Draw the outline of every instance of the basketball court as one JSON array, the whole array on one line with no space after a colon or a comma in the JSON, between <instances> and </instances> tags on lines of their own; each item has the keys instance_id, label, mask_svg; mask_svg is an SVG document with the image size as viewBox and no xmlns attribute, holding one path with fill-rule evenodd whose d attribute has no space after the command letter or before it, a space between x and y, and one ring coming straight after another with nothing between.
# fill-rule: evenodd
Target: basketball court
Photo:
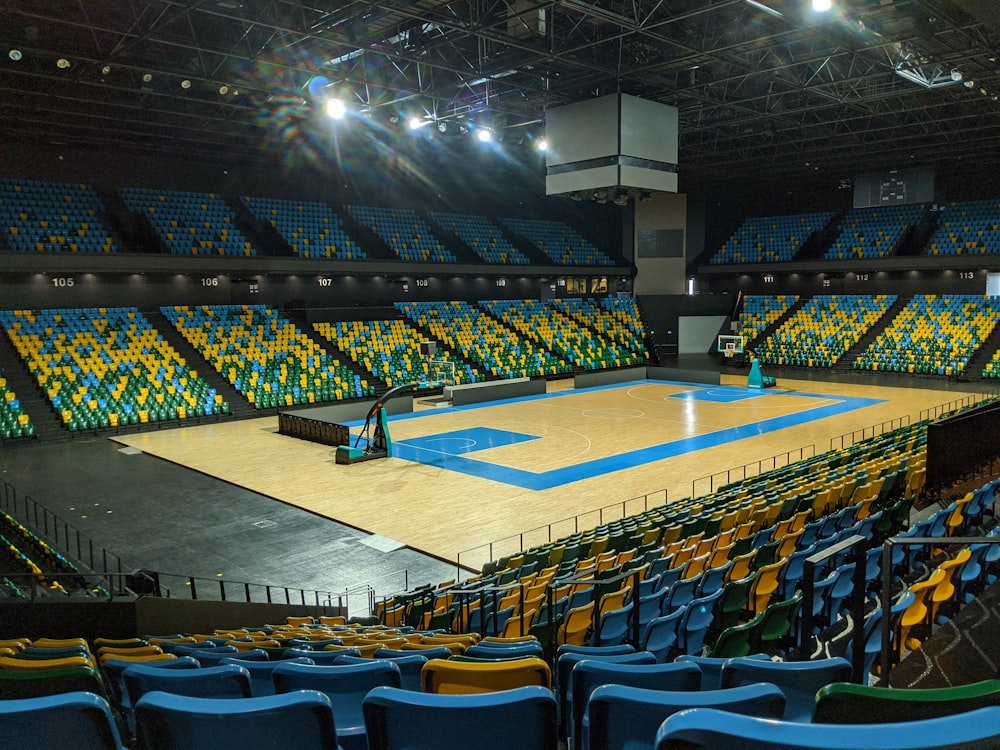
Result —
<instances>
[{"instance_id":1,"label":"basketball court","mask_svg":"<svg viewBox=\"0 0 1000 750\"><path fill-rule=\"evenodd\" d=\"M975 388L943 390L863 385L848 378L830 382L780 380L778 389L747 389L745 376L723 376L721 386L650 380L575 390L571 380L552 381L545 395L465 407L444 407L415 400L415 413L388 418L394 456L350 465L336 464L333 448L277 434L277 417L119 436L120 443L443 559L478 569L487 560L706 490L705 477L753 462L779 466L843 443L845 433L894 420L918 418L919 412L975 394ZM351 424L352 440L362 426Z\"/></svg>"}]
</instances>

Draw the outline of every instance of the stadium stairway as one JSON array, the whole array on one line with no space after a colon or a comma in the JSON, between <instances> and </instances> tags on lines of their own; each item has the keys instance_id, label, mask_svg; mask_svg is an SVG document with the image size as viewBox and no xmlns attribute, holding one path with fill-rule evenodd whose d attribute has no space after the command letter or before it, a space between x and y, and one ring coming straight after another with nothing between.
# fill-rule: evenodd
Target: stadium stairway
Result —
<instances>
[{"instance_id":1,"label":"stadium stairway","mask_svg":"<svg viewBox=\"0 0 1000 750\"><path fill-rule=\"evenodd\" d=\"M71 435L63 425L59 416L43 392L22 358L12 344L6 332L0 329L0 370L6 378L9 387L16 395L34 428L36 439L50 442L69 439Z\"/></svg>"},{"instance_id":2,"label":"stadium stairway","mask_svg":"<svg viewBox=\"0 0 1000 750\"><path fill-rule=\"evenodd\" d=\"M530 260L532 265L552 265L553 261L535 246L517 234L511 231L501 222L491 218L491 222L500 232L503 237L514 247L522 252Z\"/></svg>"},{"instance_id":3,"label":"stadium stairway","mask_svg":"<svg viewBox=\"0 0 1000 750\"><path fill-rule=\"evenodd\" d=\"M243 201L238 198L231 199L227 197L226 202L232 211L236 219L236 226L257 250L259 254L292 257L297 257L295 252L281 235L269 222L256 218Z\"/></svg>"},{"instance_id":4,"label":"stadium stairway","mask_svg":"<svg viewBox=\"0 0 1000 750\"><path fill-rule=\"evenodd\" d=\"M113 190L94 187L104 207L104 212L100 215L103 225L115 242L119 252L164 253L170 253L150 222L142 215L130 211L118 193Z\"/></svg>"},{"instance_id":5,"label":"stadium stairway","mask_svg":"<svg viewBox=\"0 0 1000 750\"><path fill-rule=\"evenodd\" d=\"M925 254L928 243L935 233L938 227L940 213L936 211L926 210L922 216L919 223L906 229L895 249L894 256L913 256Z\"/></svg>"},{"instance_id":6,"label":"stadium stairway","mask_svg":"<svg viewBox=\"0 0 1000 750\"><path fill-rule=\"evenodd\" d=\"M242 394L229 384L177 330L169 320L158 310L143 312L149 322L191 367L229 403L233 416L237 419L251 418L261 416L260 410L255 409Z\"/></svg>"},{"instance_id":7,"label":"stadium stairway","mask_svg":"<svg viewBox=\"0 0 1000 750\"><path fill-rule=\"evenodd\" d=\"M834 215L824 227L810 235L800 248L795 257L795 261L823 259L826 251L839 235L840 229L840 223L843 217L843 212Z\"/></svg>"},{"instance_id":8,"label":"stadium stairway","mask_svg":"<svg viewBox=\"0 0 1000 750\"><path fill-rule=\"evenodd\" d=\"M964 372L956 379L963 380L979 380L982 376L982 372L987 363L1000 346L1000 325L997 325L983 343L970 358L967 363Z\"/></svg>"},{"instance_id":9,"label":"stadium stairway","mask_svg":"<svg viewBox=\"0 0 1000 750\"><path fill-rule=\"evenodd\" d=\"M452 232L437 222L429 212L422 212L418 215L431 228L433 233L456 257L458 262L469 263L482 263L483 259L457 234Z\"/></svg>"},{"instance_id":10,"label":"stadium stairway","mask_svg":"<svg viewBox=\"0 0 1000 750\"><path fill-rule=\"evenodd\" d=\"M393 249L380 237L368 227L356 221L347 209L341 206L334 209L343 222L343 230L358 243L369 259L395 260L399 259Z\"/></svg>"},{"instance_id":11,"label":"stadium stairway","mask_svg":"<svg viewBox=\"0 0 1000 750\"><path fill-rule=\"evenodd\" d=\"M808 297L800 297L798 301L790 307L771 324L764 329L753 341L744 342L744 349L753 349L756 345L765 340L778 330L785 321L791 317L808 301Z\"/></svg>"},{"instance_id":12,"label":"stadium stairway","mask_svg":"<svg viewBox=\"0 0 1000 750\"><path fill-rule=\"evenodd\" d=\"M847 351L832 367L832 371L843 372L852 371L854 360L863 353L871 343L875 341L879 334L886 329L895 318L906 306L912 300L912 296L900 296L895 302L875 324L859 340L856 344Z\"/></svg>"}]
</instances>

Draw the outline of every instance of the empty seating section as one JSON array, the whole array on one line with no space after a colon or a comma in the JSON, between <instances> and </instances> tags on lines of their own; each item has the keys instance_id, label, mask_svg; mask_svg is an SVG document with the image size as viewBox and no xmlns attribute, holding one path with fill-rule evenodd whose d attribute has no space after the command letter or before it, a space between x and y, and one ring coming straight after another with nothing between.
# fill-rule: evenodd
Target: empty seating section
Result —
<instances>
[{"instance_id":1,"label":"empty seating section","mask_svg":"<svg viewBox=\"0 0 1000 750\"><path fill-rule=\"evenodd\" d=\"M100 220L104 207L98 195L90 185L4 178L0 182L0 225L3 235L0 247L18 251L53 251L99 253L115 252L117 247Z\"/></svg>"},{"instance_id":2,"label":"empty seating section","mask_svg":"<svg viewBox=\"0 0 1000 750\"><path fill-rule=\"evenodd\" d=\"M906 205L888 206L851 209L840 222L841 231L824 256L828 259L846 259L880 257L892 255L906 230L920 222L925 209L924 204L910 204Z\"/></svg>"},{"instance_id":3,"label":"empty seating section","mask_svg":"<svg viewBox=\"0 0 1000 750\"><path fill-rule=\"evenodd\" d=\"M235 217L232 210L221 197L214 193L133 188L121 188L120 193L129 210L147 218L170 253L179 255L248 256L257 255L256 250L235 225Z\"/></svg>"},{"instance_id":4,"label":"empty seating section","mask_svg":"<svg viewBox=\"0 0 1000 750\"><path fill-rule=\"evenodd\" d=\"M178 306L161 308L163 313L208 362L258 409L357 398L374 394L374 387L325 351L291 322L264 305L208 305L197 307Z\"/></svg>"},{"instance_id":5,"label":"empty seating section","mask_svg":"<svg viewBox=\"0 0 1000 750\"><path fill-rule=\"evenodd\" d=\"M895 301L895 295L818 295L806 302L771 335L755 347L763 362L779 365L831 367L882 317Z\"/></svg>"},{"instance_id":6,"label":"empty seating section","mask_svg":"<svg viewBox=\"0 0 1000 750\"><path fill-rule=\"evenodd\" d=\"M748 295L744 298L739 321L740 333L744 338L744 344L748 346L753 342L773 323L798 302L798 297L794 295Z\"/></svg>"},{"instance_id":7,"label":"empty seating section","mask_svg":"<svg viewBox=\"0 0 1000 750\"><path fill-rule=\"evenodd\" d=\"M479 302L483 308L526 337L534 337L563 359L583 369L602 369L642 363L643 357L618 344L611 338L601 339L595 332L558 309L536 300L497 300Z\"/></svg>"},{"instance_id":8,"label":"empty seating section","mask_svg":"<svg viewBox=\"0 0 1000 750\"><path fill-rule=\"evenodd\" d=\"M28 414L26 414L16 394L8 385L7 380L0 370L0 438L5 440L14 438L29 437L34 434L34 427Z\"/></svg>"},{"instance_id":9,"label":"empty seating section","mask_svg":"<svg viewBox=\"0 0 1000 750\"><path fill-rule=\"evenodd\" d=\"M581 298L552 299L549 304L572 318L580 325L591 327L604 337L609 338L632 353L632 362L641 363L645 356L645 329L634 298L625 296L608 296L597 299Z\"/></svg>"},{"instance_id":10,"label":"empty seating section","mask_svg":"<svg viewBox=\"0 0 1000 750\"><path fill-rule=\"evenodd\" d=\"M136 308L86 308L70 309L0 311L0 320L22 358L68 430L84 430L229 413L229 406L153 327Z\"/></svg>"},{"instance_id":11,"label":"empty seating section","mask_svg":"<svg viewBox=\"0 0 1000 750\"><path fill-rule=\"evenodd\" d=\"M244 196L243 201L256 218L269 223L283 238L297 255L308 258L321 258L349 260L366 258L366 254L344 230L342 219L324 203L305 201L296 201Z\"/></svg>"},{"instance_id":12,"label":"empty seating section","mask_svg":"<svg viewBox=\"0 0 1000 750\"><path fill-rule=\"evenodd\" d=\"M792 260L803 244L810 235L824 228L834 215L832 211L791 215L748 218L710 259L710 264L728 264L782 262Z\"/></svg>"},{"instance_id":13,"label":"empty seating section","mask_svg":"<svg viewBox=\"0 0 1000 750\"><path fill-rule=\"evenodd\" d=\"M453 356L449 351L439 348L433 359L422 355L418 345L426 338L404 320L342 321L334 323L322 322L313 324L316 331L342 351L347 352L356 363L391 387L409 383L422 383L432 377L430 359L452 361L455 368L455 381L459 384L477 382L484 379L476 367Z\"/></svg>"},{"instance_id":14,"label":"empty seating section","mask_svg":"<svg viewBox=\"0 0 1000 750\"><path fill-rule=\"evenodd\" d=\"M990 198L989 200L954 202L944 205L939 215L938 228L928 246L928 252L932 255L950 255L996 253L1000 252L1000 200Z\"/></svg>"},{"instance_id":15,"label":"empty seating section","mask_svg":"<svg viewBox=\"0 0 1000 750\"><path fill-rule=\"evenodd\" d=\"M455 255L434 236L430 227L413 210L349 205L345 207L355 221L369 229L386 243L400 259L409 262L457 262Z\"/></svg>"},{"instance_id":16,"label":"empty seating section","mask_svg":"<svg viewBox=\"0 0 1000 750\"><path fill-rule=\"evenodd\" d=\"M380 607L385 624L445 623L454 628L490 636L501 612L520 629L553 644L617 646L623 639L651 652L659 663L680 654L699 654L733 646L722 631L736 627L753 633L743 653L787 654L797 641L803 571L800 564L794 573L788 558L810 556L855 533L879 540L901 530L924 472L926 430L921 422L734 483L709 496L678 501L488 563L482 574L456 586L450 583L385 600ZM813 623L818 632L840 619L849 591L842 588L818 596ZM842 559L834 557L818 570L815 589L822 592L824 580L850 579ZM633 607L638 607L639 638L627 627L616 629L618 619L630 620ZM878 579L878 570L866 573L871 598Z\"/></svg>"},{"instance_id":17,"label":"empty seating section","mask_svg":"<svg viewBox=\"0 0 1000 750\"><path fill-rule=\"evenodd\" d=\"M993 332L1000 313L1000 298L974 295L916 295L853 363L853 367L857 369L944 375L949 376L964 373L967 362ZM992 362L985 367L990 372Z\"/></svg>"},{"instance_id":18,"label":"empty seating section","mask_svg":"<svg viewBox=\"0 0 1000 750\"><path fill-rule=\"evenodd\" d=\"M47 592L65 595L70 590L88 591L88 584L77 566L6 511L0 511L0 570L5 572L0 581L0 599L5 595L14 598L34 599L39 592ZM96 586L93 593L108 593L100 586ZM22 570L24 575L11 575Z\"/></svg>"},{"instance_id":19,"label":"empty seating section","mask_svg":"<svg viewBox=\"0 0 1000 750\"><path fill-rule=\"evenodd\" d=\"M395 303L397 309L422 328L430 331L435 338L461 353L464 358L477 364L491 375L508 378L558 374L571 371L571 365L535 342L502 325L483 311L464 301L430 302Z\"/></svg>"},{"instance_id":20,"label":"empty seating section","mask_svg":"<svg viewBox=\"0 0 1000 750\"><path fill-rule=\"evenodd\" d=\"M614 266L615 262L563 222L546 220L511 218L502 218L498 220L511 231L529 241L557 265Z\"/></svg>"},{"instance_id":21,"label":"empty seating section","mask_svg":"<svg viewBox=\"0 0 1000 750\"><path fill-rule=\"evenodd\" d=\"M430 216L442 227L455 234L487 263L517 265L530 264L530 259L510 244L497 227L490 223L486 217L478 215L470 215L442 212L431 212Z\"/></svg>"}]
</instances>

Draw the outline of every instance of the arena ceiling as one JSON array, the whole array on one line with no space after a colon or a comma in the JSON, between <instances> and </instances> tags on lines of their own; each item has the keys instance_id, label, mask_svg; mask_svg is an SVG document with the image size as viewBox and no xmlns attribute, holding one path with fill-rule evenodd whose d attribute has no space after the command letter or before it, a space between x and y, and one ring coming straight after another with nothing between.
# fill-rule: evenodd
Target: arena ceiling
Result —
<instances>
[{"instance_id":1,"label":"arena ceiling","mask_svg":"<svg viewBox=\"0 0 1000 750\"><path fill-rule=\"evenodd\" d=\"M354 110L382 128L404 129L409 116L428 117L440 138L463 132L470 121L490 122L513 148L540 135L547 109L617 91L677 106L680 120L680 168L682 189L738 181L748 185L768 175L790 182L816 173L843 180L861 172L928 164L995 169L1000 165L1000 18L993 0L835 0L834 11L817 16L804 0L435 0L368 2L357 0L5 0L0 6L0 138L15 143L73 145L210 160L287 150L312 126L318 90L346 97Z\"/></svg>"}]
</instances>

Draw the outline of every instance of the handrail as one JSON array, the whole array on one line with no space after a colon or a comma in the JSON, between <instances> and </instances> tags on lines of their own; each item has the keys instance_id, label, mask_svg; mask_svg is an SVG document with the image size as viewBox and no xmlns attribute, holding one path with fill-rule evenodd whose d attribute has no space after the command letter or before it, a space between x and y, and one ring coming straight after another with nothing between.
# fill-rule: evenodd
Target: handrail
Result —
<instances>
[{"instance_id":1,"label":"handrail","mask_svg":"<svg viewBox=\"0 0 1000 750\"><path fill-rule=\"evenodd\" d=\"M718 489L735 481L741 481L760 474L780 468L816 455L816 448L814 444L807 445L739 466L731 468L692 480L692 497L699 497L713 493ZM708 480L709 485L707 490L699 491L698 484ZM716 479L725 476L725 481L716 484ZM746 471L752 467L757 467L751 474ZM785 459L783 463L778 463L781 458ZM799 456L792 460L794 454ZM770 461L770 466L764 466ZM734 477L737 472L741 473Z\"/></svg>"},{"instance_id":2,"label":"handrail","mask_svg":"<svg viewBox=\"0 0 1000 750\"><path fill-rule=\"evenodd\" d=\"M911 418L908 414L904 416L885 421L836 436L830 439L830 450L842 450L853 445L858 442L911 425ZM845 443L845 438L850 438L850 442ZM840 441L839 445L835 445L836 441Z\"/></svg>"},{"instance_id":3,"label":"handrail","mask_svg":"<svg viewBox=\"0 0 1000 750\"><path fill-rule=\"evenodd\" d=\"M137 586L140 594L189 599L215 599L230 601L299 604L322 607L343 607L347 593L258 583L205 578L139 569L129 565L120 557L99 545L59 516L26 494L19 494L14 486L0 478L0 507L37 534L46 542L93 573L80 571L84 577L98 577L107 581L109 589L116 592L130 591Z\"/></svg>"},{"instance_id":4,"label":"handrail","mask_svg":"<svg viewBox=\"0 0 1000 750\"><path fill-rule=\"evenodd\" d=\"M511 548L511 553L520 552L538 544L546 544L565 536L576 533L580 530L581 519L594 514L598 515L597 523L587 528L594 528L605 523L605 511L612 509L620 509L620 514L610 520L620 520L640 512L646 512L651 508L667 504L668 492L665 488L660 490L631 498L571 516L463 550L458 553L456 563L459 577L462 571L479 571L482 567L482 563L478 567L473 563L463 563L463 555L467 561L471 552L485 552L487 557L483 562L489 562L504 556L504 552L497 553L497 548L506 542L517 540L517 545ZM629 512L626 506L642 501L642 509ZM554 530L561 525L572 523L572 529L558 532L554 534ZM538 532L544 532L536 542L532 542L530 536ZM650 506L650 498L659 498L662 494L662 500L657 499L654 505ZM527 545L525 538L529 537Z\"/></svg>"}]
</instances>

